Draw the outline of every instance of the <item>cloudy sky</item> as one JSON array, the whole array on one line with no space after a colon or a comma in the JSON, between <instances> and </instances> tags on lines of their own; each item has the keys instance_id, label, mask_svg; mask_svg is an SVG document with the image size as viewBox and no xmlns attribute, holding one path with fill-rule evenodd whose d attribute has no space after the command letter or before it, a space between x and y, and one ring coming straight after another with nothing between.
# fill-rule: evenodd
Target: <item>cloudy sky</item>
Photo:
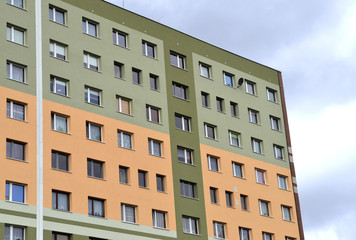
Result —
<instances>
[{"instance_id":1,"label":"cloudy sky","mask_svg":"<svg viewBox=\"0 0 356 240\"><path fill-rule=\"evenodd\" d=\"M285 86L286 96L299 189L306 240L341 240L356 239L356 176L354 172L356 165L356 80L356 1L352 0L252 0L248 1L242 0L124 0L124 8L149 18L242 56L282 71ZM116 5L123 6L123 0L108 0Z\"/></svg>"}]
</instances>

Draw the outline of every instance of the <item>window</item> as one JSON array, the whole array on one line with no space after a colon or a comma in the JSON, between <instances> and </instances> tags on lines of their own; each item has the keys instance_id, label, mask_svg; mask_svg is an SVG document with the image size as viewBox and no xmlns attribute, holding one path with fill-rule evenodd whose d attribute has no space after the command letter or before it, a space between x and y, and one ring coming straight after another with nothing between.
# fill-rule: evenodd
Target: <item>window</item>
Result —
<instances>
[{"instance_id":1,"label":"window","mask_svg":"<svg viewBox=\"0 0 356 240\"><path fill-rule=\"evenodd\" d=\"M138 177L139 187L147 188L147 171L139 170L138 171Z\"/></svg>"},{"instance_id":2,"label":"window","mask_svg":"<svg viewBox=\"0 0 356 240\"><path fill-rule=\"evenodd\" d=\"M182 69L185 69L185 56L181 55L177 53L171 52L170 55L170 61L171 65Z\"/></svg>"},{"instance_id":3,"label":"window","mask_svg":"<svg viewBox=\"0 0 356 240\"><path fill-rule=\"evenodd\" d=\"M15 26L9 25L7 25L7 40L21 45L25 45L25 30L21 28Z\"/></svg>"},{"instance_id":4,"label":"window","mask_svg":"<svg viewBox=\"0 0 356 240\"><path fill-rule=\"evenodd\" d=\"M100 106L101 104L101 90L96 89L89 87L86 86L85 89L85 102Z\"/></svg>"},{"instance_id":5,"label":"window","mask_svg":"<svg viewBox=\"0 0 356 240\"><path fill-rule=\"evenodd\" d=\"M162 142L156 140L150 139L148 140L149 154L151 155L158 156L162 156Z\"/></svg>"},{"instance_id":6,"label":"window","mask_svg":"<svg viewBox=\"0 0 356 240\"><path fill-rule=\"evenodd\" d=\"M177 150L178 157L178 161L184 163L192 165L193 163L193 151L189 149L181 147L178 147Z\"/></svg>"},{"instance_id":7,"label":"window","mask_svg":"<svg viewBox=\"0 0 356 240\"><path fill-rule=\"evenodd\" d=\"M240 147L240 133L234 132L229 130L229 139L230 145L237 147Z\"/></svg>"},{"instance_id":8,"label":"window","mask_svg":"<svg viewBox=\"0 0 356 240\"><path fill-rule=\"evenodd\" d=\"M141 75L141 70L134 68L132 68L132 79L134 84L140 84L138 85L142 84Z\"/></svg>"},{"instance_id":9,"label":"window","mask_svg":"<svg viewBox=\"0 0 356 240\"><path fill-rule=\"evenodd\" d=\"M82 27L83 33L96 37L98 37L98 23L96 23L90 20L83 18L82 23Z\"/></svg>"},{"instance_id":10,"label":"window","mask_svg":"<svg viewBox=\"0 0 356 240\"><path fill-rule=\"evenodd\" d=\"M164 192L165 192L165 176L158 174L156 174L156 181L157 187L157 191Z\"/></svg>"},{"instance_id":11,"label":"window","mask_svg":"<svg viewBox=\"0 0 356 240\"><path fill-rule=\"evenodd\" d=\"M218 204L217 192L217 188L211 187L210 188L210 193L211 203L216 204Z\"/></svg>"},{"instance_id":12,"label":"window","mask_svg":"<svg viewBox=\"0 0 356 240\"><path fill-rule=\"evenodd\" d=\"M86 123L86 137L89 139L102 142L102 127L99 125L93 123L87 122Z\"/></svg>"},{"instance_id":13,"label":"window","mask_svg":"<svg viewBox=\"0 0 356 240\"><path fill-rule=\"evenodd\" d=\"M286 176L278 175L277 174L278 183L278 187L281 189L288 190L287 179L287 177Z\"/></svg>"},{"instance_id":14,"label":"window","mask_svg":"<svg viewBox=\"0 0 356 240\"><path fill-rule=\"evenodd\" d=\"M52 240L70 240L70 236L69 234L57 233L52 233Z\"/></svg>"},{"instance_id":15,"label":"window","mask_svg":"<svg viewBox=\"0 0 356 240\"><path fill-rule=\"evenodd\" d=\"M146 117L148 121L156 123L160 123L160 109L152 106L146 105Z\"/></svg>"},{"instance_id":16,"label":"window","mask_svg":"<svg viewBox=\"0 0 356 240\"><path fill-rule=\"evenodd\" d=\"M87 173L89 177L100 178L98 179L103 179L103 162L91 159L87 159Z\"/></svg>"},{"instance_id":17,"label":"window","mask_svg":"<svg viewBox=\"0 0 356 240\"><path fill-rule=\"evenodd\" d=\"M156 58L156 45L145 41L142 41L142 51L143 55L153 58Z\"/></svg>"},{"instance_id":18,"label":"window","mask_svg":"<svg viewBox=\"0 0 356 240\"><path fill-rule=\"evenodd\" d=\"M66 211L69 211L70 207L69 206L69 193L58 191L54 191L53 189L52 194L52 208L54 209Z\"/></svg>"},{"instance_id":19,"label":"window","mask_svg":"<svg viewBox=\"0 0 356 240\"><path fill-rule=\"evenodd\" d=\"M219 172L219 158L214 156L209 155L207 156L208 162L208 166L209 170Z\"/></svg>"},{"instance_id":20,"label":"window","mask_svg":"<svg viewBox=\"0 0 356 240\"><path fill-rule=\"evenodd\" d=\"M186 181L182 180L180 180L180 186L181 196L187 197L190 198L196 198L196 183Z\"/></svg>"},{"instance_id":21,"label":"window","mask_svg":"<svg viewBox=\"0 0 356 240\"><path fill-rule=\"evenodd\" d=\"M280 131L280 119L276 117L272 116L270 116L271 128L274 130Z\"/></svg>"},{"instance_id":22,"label":"window","mask_svg":"<svg viewBox=\"0 0 356 240\"><path fill-rule=\"evenodd\" d=\"M8 139L6 141L6 157L12 159L18 160L25 161L25 143Z\"/></svg>"},{"instance_id":23,"label":"window","mask_svg":"<svg viewBox=\"0 0 356 240\"><path fill-rule=\"evenodd\" d=\"M50 82L50 90L53 94L54 93L64 96L68 96L68 81L63 79L61 79L57 77L52 76Z\"/></svg>"},{"instance_id":24,"label":"window","mask_svg":"<svg viewBox=\"0 0 356 240\"><path fill-rule=\"evenodd\" d=\"M51 158L51 166L53 169L65 171L69 171L69 155L70 154L61 152L53 150L52 149Z\"/></svg>"},{"instance_id":25,"label":"window","mask_svg":"<svg viewBox=\"0 0 356 240\"><path fill-rule=\"evenodd\" d=\"M201 92L202 104L203 107L207 107L208 109L209 105L209 94L204 92Z\"/></svg>"},{"instance_id":26,"label":"window","mask_svg":"<svg viewBox=\"0 0 356 240\"><path fill-rule=\"evenodd\" d=\"M127 48L127 38L128 34L122 32L117 30L113 29L113 42L114 44L122 47Z\"/></svg>"},{"instance_id":27,"label":"window","mask_svg":"<svg viewBox=\"0 0 356 240\"><path fill-rule=\"evenodd\" d=\"M126 222L135 223L136 223L136 206L125 204L121 204L121 217L122 221Z\"/></svg>"},{"instance_id":28,"label":"window","mask_svg":"<svg viewBox=\"0 0 356 240\"><path fill-rule=\"evenodd\" d=\"M131 99L126 98L119 96L117 97L118 105L118 112L130 115L131 113Z\"/></svg>"},{"instance_id":29,"label":"window","mask_svg":"<svg viewBox=\"0 0 356 240\"><path fill-rule=\"evenodd\" d=\"M237 103L233 102L230 102L230 104L231 116L236 117L238 117L238 112L237 105L238 107Z\"/></svg>"},{"instance_id":30,"label":"window","mask_svg":"<svg viewBox=\"0 0 356 240\"><path fill-rule=\"evenodd\" d=\"M224 99L217 97L216 99L217 107L217 111L220 112L224 112L225 108L224 107Z\"/></svg>"},{"instance_id":31,"label":"window","mask_svg":"<svg viewBox=\"0 0 356 240\"><path fill-rule=\"evenodd\" d=\"M50 41L50 56L63 60L67 60L67 46L63 44L54 41Z\"/></svg>"},{"instance_id":32,"label":"window","mask_svg":"<svg viewBox=\"0 0 356 240\"><path fill-rule=\"evenodd\" d=\"M175 115L175 122L176 128L184 131L190 131L190 118L182 115L176 114Z\"/></svg>"},{"instance_id":33,"label":"window","mask_svg":"<svg viewBox=\"0 0 356 240\"><path fill-rule=\"evenodd\" d=\"M240 236L240 240L250 240L250 229L239 227Z\"/></svg>"},{"instance_id":34,"label":"window","mask_svg":"<svg viewBox=\"0 0 356 240\"><path fill-rule=\"evenodd\" d=\"M167 228L166 216L166 212L156 210L152 210L152 216L153 222L153 226L159 228Z\"/></svg>"},{"instance_id":35,"label":"window","mask_svg":"<svg viewBox=\"0 0 356 240\"><path fill-rule=\"evenodd\" d=\"M24 0L6 0L7 3L16 7L20 8L24 8Z\"/></svg>"},{"instance_id":36,"label":"window","mask_svg":"<svg viewBox=\"0 0 356 240\"><path fill-rule=\"evenodd\" d=\"M275 158L282 160L284 159L283 148L283 147L276 145L273 146Z\"/></svg>"},{"instance_id":37,"label":"window","mask_svg":"<svg viewBox=\"0 0 356 240\"><path fill-rule=\"evenodd\" d=\"M25 240L25 227L11 225L5 224L5 239L3 240Z\"/></svg>"},{"instance_id":38,"label":"window","mask_svg":"<svg viewBox=\"0 0 356 240\"><path fill-rule=\"evenodd\" d=\"M205 123L204 125L205 129L205 137L212 139L216 139L216 126L209 124Z\"/></svg>"},{"instance_id":39,"label":"window","mask_svg":"<svg viewBox=\"0 0 356 240\"><path fill-rule=\"evenodd\" d=\"M105 201L101 199L93 198L89 197L88 200L88 214L92 216L103 217L105 217L104 202Z\"/></svg>"},{"instance_id":40,"label":"window","mask_svg":"<svg viewBox=\"0 0 356 240\"><path fill-rule=\"evenodd\" d=\"M196 218L185 216L182 217L183 223L183 232L185 233L198 235L199 233L199 220Z\"/></svg>"},{"instance_id":41,"label":"window","mask_svg":"<svg viewBox=\"0 0 356 240\"><path fill-rule=\"evenodd\" d=\"M129 184L129 178L128 174L129 168L124 166L119 166L119 182L123 184Z\"/></svg>"},{"instance_id":42,"label":"window","mask_svg":"<svg viewBox=\"0 0 356 240\"><path fill-rule=\"evenodd\" d=\"M291 212L291 207L286 206L282 205L282 216L283 220L290 221L292 221Z\"/></svg>"},{"instance_id":43,"label":"window","mask_svg":"<svg viewBox=\"0 0 356 240\"><path fill-rule=\"evenodd\" d=\"M224 84L228 86L233 87L234 85L234 75L224 72L223 74L224 76Z\"/></svg>"},{"instance_id":44,"label":"window","mask_svg":"<svg viewBox=\"0 0 356 240\"><path fill-rule=\"evenodd\" d=\"M226 202L226 206L231 207L233 207L233 193L229 191L225 191Z\"/></svg>"},{"instance_id":45,"label":"window","mask_svg":"<svg viewBox=\"0 0 356 240\"><path fill-rule=\"evenodd\" d=\"M296 240L296 238L289 237L285 237L285 240Z\"/></svg>"},{"instance_id":46,"label":"window","mask_svg":"<svg viewBox=\"0 0 356 240\"><path fill-rule=\"evenodd\" d=\"M200 68L200 75L207 78L211 78L211 66L208 65L203 63L201 63L199 64Z\"/></svg>"},{"instance_id":47,"label":"window","mask_svg":"<svg viewBox=\"0 0 356 240\"><path fill-rule=\"evenodd\" d=\"M59 115L55 113L51 113L51 124L52 130L59 131L59 132L68 133L68 118L67 116Z\"/></svg>"},{"instance_id":48,"label":"window","mask_svg":"<svg viewBox=\"0 0 356 240\"><path fill-rule=\"evenodd\" d=\"M149 75L150 81L150 89L153 90L158 91L159 89L159 85L158 76L151 74Z\"/></svg>"},{"instance_id":49,"label":"window","mask_svg":"<svg viewBox=\"0 0 356 240\"><path fill-rule=\"evenodd\" d=\"M7 100L7 117L10 118L19 120L24 121L25 121L25 105L21 103L16 102L9 100Z\"/></svg>"},{"instance_id":50,"label":"window","mask_svg":"<svg viewBox=\"0 0 356 240\"><path fill-rule=\"evenodd\" d=\"M248 203L247 198L248 200L248 196L246 195L241 194L240 196L241 208L242 210L247 211L248 211Z\"/></svg>"},{"instance_id":51,"label":"window","mask_svg":"<svg viewBox=\"0 0 356 240\"><path fill-rule=\"evenodd\" d=\"M6 182L6 193L5 200L13 202L21 203L25 203L25 186L20 184L8 182Z\"/></svg>"},{"instance_id":52,"label":"window","mask_svg":"<svg viewBox=\"0 0 356 240\"><path fill-rule=\"evenodd\" d=\"M186 100L188 99L188 97L187 93L188 87L177 83L173 82L173 96Z\"/></svg>"},{"instance_id":53,"label":"window","mask_svg":"<svg viewBox=\"0 0 356 240\"><path fill-rule=\"evenodd\" d=\"M255 110L251 109L248 109L249 119L250 122L255 124L259 124L259 112Z\"/></svg>"},{"instance_id":54,"label":"window","mask_svg":"<svg viewBox=\"0 0 356 240\"><path fill-rule=\"evenodd\" d=\"M234 162L232 163L233 171L233 176L237 177L242 178L244 177L243 170L243 165L239 163Z\"/></svg>"},{"instance_id":55,"label":"window","mask_svg":"<svg viewBox=\"0 0 356 240\"><path fill-rule=\"evenodd\" d=\"M124 148L128 149L132 149L132 134L130 133L124 132L120 130L119 129L117 134L118 136L118 146Z\"/></svg>"},{"instance_id":56,"label":"window","mask_svg":"<svg viewBox=\"0 0 356 240\"><path fill-rule=\"evenodd\" d=\"M273 240L273 234L264 232L262 233L263 239L264 240Z\"/></svg>"},{"instance_id":57,"label":"window","mask_svg":"<svg viewBox=\"0 0 356 240\"><path fill-rule=\"evenodd\" d=\"M256 94L255 86L256 84L250 81L246 81L246 93L253 95L257 95Z\"/></svg>"},{"instance_id":58,"label":"window","mask_svg":"<svg viewBox=\"0 0 356 240\"><path fill-rule=\"evenodd\" d=\"M215 238L224 239L225 239L226 235L225 237L225 223L224 223L213 221L214 235Z\"/></svg>"},{"instance_id":59,"label":"window","mask_svg":"<svg viewBox=\"0 0 356 240\"><path fill-rule=\"evenodd\" d=\"M49 9L49 20L53 21L60 24L65 25L65 11L56 7L50 6Z\"/></svg>"},{"instance_id":60,"label":"window","mask_svg":"<svg viewBox=\"0 0 356 240\"><path fill-rule=\"evenodd\" d=\"M86 52L85 51L83 55L84 63L84 67L95 71L99 71L99 56L94 55Z\"/></svg>"},{"instance_id":61,"label":"window","mask_svg":"<svg viewBox=\"0 0 356 240\"><path fill-rule=\"evenodd\" d=\"M24 83L26 82L26 77L25 79L26 73L26 67L15 63L9 62L7 62L7 78L13 80Z\"/></svg>"},{"instance_id":62,"label":"window","mask_svg":"<svg viewBox=\"0 0 356 240\"><path fill-rule=\"evenodd\" d=\"M257 169L255 170L256 176L256 182L262 184L266 184L265 171L263 170Z\"/></svg>"},{"instance_id":63,"label":"window","mask_svg":"<svg viewBox=\"0 0 356 240\"><path fill-rule=\"evenodd\" d=\"M257 139L253 138L251 139L252 145L252 149L254 153L262 154L262 140Z\"/></svg>"},{"instance_id":64,"label":"window","mask_svg":"<svg viewBox=\"0 0 356 240\"><path fill-rule=\"evenodd\" d=\"M114 62L114 76L117 78L124 79L124 64L118 62Z\"/></svg>"},{"instance_id":65,"label":"window","mask_svg":"<svg viewBox=\"0 0 356 240\"><path fill-rule=\"evenodd\" d=\"M260 214L263 216L270 216L269 209L269 202L261 200L259 200Z\"/></svg>"},{"instance_id":66,"label":"window","mask_svg":"<svg viewBox=\"0 0 356 240\"><path fill-rule=\"evenodd\" d=\"M267 89L267 97L268 101L275 102L275 103L277 102L276 95L276 91L272 89L268 88Z\"/></svg>"}]
</instances>

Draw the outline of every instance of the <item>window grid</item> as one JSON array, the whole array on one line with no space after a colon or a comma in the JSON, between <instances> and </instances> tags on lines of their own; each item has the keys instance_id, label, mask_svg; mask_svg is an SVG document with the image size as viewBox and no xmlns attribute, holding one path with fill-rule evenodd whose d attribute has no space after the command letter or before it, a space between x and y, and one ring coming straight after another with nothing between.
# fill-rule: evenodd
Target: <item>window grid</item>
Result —
<instances>
[{"instance_id":1,"label":"window grid","mask_svg":"<svg viewBox=\"0 0 356 240\"><path fill-rule=\"evenodd\" d=\"M181 55L177 53L171 52L170 55L170 61L171 65L182 69L185 69L185 56Z\"/></svg>"},{"instance_id":2,"label":"window grid","mask_svg":"<svg viewBox=\"0 0 356 240\"><path fill-rule=\"evenodd\" d=\"M253 95L256 95L256 88L255 90L256 85L255 83L250 81L246 81L246 93Z\"/></svg>"},{"instance_id":3,"label":"window grid","mask_svg":"<svg viewBox=\"0 0 356 240\"><path fill-rule=\"evenodd\" d=\"M240 147L240 133L235 132L233 131L229 131L229 139L230 145L237 147Z\"/></svg>"},{"instance_id":4,"label":"window grid","mask_svg":"<svg viewBox=\"0 0 356 240\"><path fill-rule=\"evenodd\" d=\"M104 162L95 160L93 159L89 159L88 157L87 162L87 173L89 177L97 178L99 179L103 179L104 177Z\"/></svg>"},{"instance_id":5,"label":"window grid","mask_svg":"<svg viewBox=\"0 0 356 240\"><path fill-rule=\"evenodd\" d=\"M86 135L88 139L96 141L102 142L102 126L89 122L87 122L86 125Z\"/></svg>"},{"instance_id":6,"label":"window grid","mask_svg":"<svg viewBox=\"0 0 356 240\"><path fill-rule=\"evenodd\" d=\"M181 130L190 132L190 118L182 115L176 114L175 115L175 122L176 128Z\"/></svg>"},{"instance_id":7,"label":"window grid","mask_svg":"<svg viewBox=\"0 0 356 240\"><path fill-rule=\"evenodd\" d=\"M252 145L252 149L254 153L262 154L262 140L257 139L253 138L251 140Z\"/></svg>"},{"instance_id":8,"label":"window grid","mask_svg":"<svg viewBox=\"0 0 356 240\"><path fill-rule=\"evenodd\" d=\"M162 228L166 229L167 227L166 212L161 211L157 210L152 210L152 212L153 226L158 228Z\"/></svg>"},{"instance_id":9,"label":"window grid","mask_svg":"<svg viewBox=\"0 0 356 240\"><path fill-rule=\"evenodd\" d=\"M246 195L241 194L240 196L241 208L242 210L247 211L248 211L248 196Z\"/></svg>"},{"instance_id":10,"label":"window grid","mask_svg":"<svg viewBox=\"0 0 356 240\"><path fill-rule=\"evenodd\" d=\"M129 168L124 166L119 166L119 182L123 184L129 184L129 176L128 174Z\"/></svg>"},{"instance_id":11,"label":"window grid","mask_svg":"<svg viewBox=\"0 0 356 240\"><path fill-rule=\"evenodd\" d=\"M284 190L288 190L287 178L286 176L278 175L277 176L278 182L278 186L279 188Z\"/></svg>"},{"instance_id":12,"label":"window grid","mask_svg":"<svg viewBox=\"0 0 356 240\"><path fill-rule=\"evenodd\" d=\"M193 198L195 199L197 198L196 187L196 183L191 182L182 180L180 180L180 184L181 196L189 198Z\"/></svg>"},{"instance_id":13,"label":"window grid","mask_svg":"<svg viewBox=\"0 0 356 240\"><path fill-rule=\"evenodd\" d=\"M69 170L69 156L71 156L67 153L60 152L58 151L52 150L51 159L51 165L52 169L54 169L68 172Z\"/></svg>"},{"instance_id":14,"label":"window grid","mask_svg":"<svg viewBox=\"0 0 356 240\"><path fill-rule=\"evenodd\" d=\"M229 191L225 191L226 202L226 206L231 207L233 207L233 193Z\"/></svg>"},{"instance_id":15,"label":"window grid","mask_svg":"<svg viewBox=\"0 0 356 240\"><path fill-rule=\"evenodd\" d=\"M87 34L94 37L98 37L98 24L90 20L86 19L83 18L82 23L82 27L83 33Z\"/></svg>"},{"instance_id":16,"label":"window grid","mask_svg":"<svg viewBox=\"0 0 356 240\"><path fill-rule=\"evenodd\" d=\"M54 57L58 59L65 60L67 60L67 46L61 43L56 42L51 40L50 43L50 56Z\"/></svg>"},{"instance_id":17,"label":"window grid","mask_svg":"<svg viewBox=\"0 0 356 240\"><path fill-rule=\"evenodd\" d=\"M199 63L200 71L200 75L207 78L211 79L211 66L203 63Z\"/></svg>"},{"instance_id":18,"label":"window grid","mask_svg":"<svg viewBox=\"0 0 356 240\"><path fill-rule=\"evenodd\" d=\"M280 119L276 117L272 116L270 116L271 128L272 129L278 131L280 131Z\"/></svg>"},{"instance_id":19,"label":"window grid","mask_svg":"<svg viewBox=\"0 0 356 240\"><path fill-rule=\"evenodd\" d=\"M277 101L276 95L276 91L272 89L268 88L267 89L267 97L268 101L270 101L276 103Z\"/></svg>"},{"instance_id":20,"label":"window grid","mask_svg":"<svg viewBox=\"0 0 356 240\"><path fill-rule=\"evenodd\" d=\"M205 137L212 139L214 139L215 141L216 137L216 126L209 124L205 123L204 125L205 129Z\"/></svg>"},{"instance_id":21,"label":"window grid","mask_svg":"<svg viewBox=\"0 0 356 240\"><path fill-rule=\"evenodd\" d=\"M269 202L263 200L259 200L260 214L263 216L270 216L269 203Z\"/></svg>"},{"instance_id":22,"label":"window grid","mask_svg":"<svg viewBox=\"0 0 356 240\"><path fill-rule=\"evenodd\" d=\"M90 53L84 52L83 57L84 67L88 69L94 70L95 71L99 71L99 56L94 55Z\"/></svg>"},{"instance_id":23,"label":"window grid","mask_svg":"<svg viewBox=\"0 0 356 240\"><path fill-rule=\"evenodd\" d=\"M105 217L105 213L104 200L90 197L88 199L88 215L92 216L101 217Z\"/></svg>"},{"instance_id":24,"label":"window grid","mask_svg":"<svg viewBox=\"0 0 356 240\"><path fill-rule=\"evenodd\" d=\"M161 192L165 192L165 177L164 175L156 174L156 181L157 187L157 191Z\"/></svg>"},{"instance_id":25,"label":"window grid","mask_svg":"<svg viewBox=\"0 0 356 240\"><path fill-rule=\"evenodd\" d=\"M217 193L218 189L213 187L210 187L210 193L211 203L216 204L218 204L218 200Z\"/></svg>"},{"instance_id":26,"label":"window grid","mask_svg":"<svg viewBox=\"0 0 356 240\"><path fill-rule=\"evenodd\" d=\"M196 218L185 216L182 217L183 223L183 232L185 233L197 235L199 234L199 220Z\"/></svg>"},{"instance_id":27,"label":"window grid","mask_svg":"<svg viewBox=\"0 0 356 240\"><path fill-rule=\"evenodd\" d=\"M146 188L147 188L148 185L147 180L147 171L139 170L138 171L138 179L139 187Z\"/></svg>"},{"instance_id":28,"label":"window grid","mask_svg":"<svg viewBox=\"0 0 356 240\"><path fill-rule=\"evenodd\" d=\"M85 102L95 105L101 106L101 90L99 90L89 87L85 87Z\"/></svg>"},{"instance_id":29,"label":"window grid","mask_svg":"<svg viewBox=\"0 0 356 240\"><path fill-rule=\"evenodd\" d=\"M68 81L63 79L62 79L52 76L50 82L50 90L53 94L54 93L64 96L68 96Z\"/></svg>"},{"instance_id":30,"label":"window grid","mask_svg":"<svg viewBox=\"0 0 356 240\"><path fill-rule=\"evenodd\" d=\"M223 73L224 77L224 83L225 85L230 87L234 87L234 76L235 75L231 74L225 72Z\"/></svg>"},{"instance_id":31,"label":"window grid","mask_svg":"<svg viewBox=\"0 0 356 240\"><path fill-rule=\"evenodd\" d=\"M283 149L285 148L282 147L277 145L273 145L274 152L275 158L282 160L284 159Z\"/></svg>"},{"instance_id":32,"label":"window grid","mask_svg":"<svg viewBox=\"0 0 356 240\"><path fill-rule=\"evenodd\" d=\"M114 76L117 78L124 79L124 65L123 63L115 62L114 63Z\"/></svg>"},{"instance_id":33,"label":"window grid","mask_svg":"<svg viewBox=\"0 0 356 240\"><path fill-rule=\"evenodd\" d=\"M250 229L239 227L240 237L241 240L250 240Z\"/></svg>"},{"instance_id":34,"label":"window grid","mask_svg":"<svg viewBox=\"0 0 356 240\"><path fill-rule=\"evenodd\" d=\"M146 108L146 117L148 121L156 123L160 123L160 109L152 106L147 105Z\"/></svg>"},{"instance_id":35,"label":"window grid","mask_svg":"<svg viewBox=\"0 0 356 240\"><path fill-rule=\"evenodd\" d=\"M52 209L60 210L65 211L69 211L70 209L69 193L60 191L52 190Z\"/></svg>"},{"instance_id":36,"label":"window grid","mask_svg":"<svg viewBox=\"0 0 356 240\"><path fill-rule=\"evenodd\" d=\"M6 0L7 3L13 6L24 9L24 0Z\"/></svg>"}]
</instances>

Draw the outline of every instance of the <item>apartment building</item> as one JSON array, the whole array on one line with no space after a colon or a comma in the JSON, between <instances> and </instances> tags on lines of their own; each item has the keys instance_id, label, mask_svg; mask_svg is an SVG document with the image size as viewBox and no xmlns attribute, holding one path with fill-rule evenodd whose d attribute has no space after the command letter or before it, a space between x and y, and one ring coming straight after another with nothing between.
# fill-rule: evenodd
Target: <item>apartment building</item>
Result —
<instances>
[{"instance_id":1,"label":"apartment building","mask_svg":"<svg viewBox=\"0 0 356 240\"><path fill-rule=\"evenodd\" d=\"M101 0L0 0L0 238L7 240L120 240L179 239L304 240L284 96L282 79L280 72L214 46L158 23Z\"/></svg>"}]
</instances>

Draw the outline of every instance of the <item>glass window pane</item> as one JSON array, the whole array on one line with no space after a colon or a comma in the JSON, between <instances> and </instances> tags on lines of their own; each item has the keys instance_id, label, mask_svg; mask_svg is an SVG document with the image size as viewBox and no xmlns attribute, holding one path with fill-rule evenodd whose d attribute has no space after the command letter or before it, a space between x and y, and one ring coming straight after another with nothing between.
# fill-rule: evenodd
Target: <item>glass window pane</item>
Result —
<instances>
[{"instance_id":1,"label":"glass window pane","mask_svg":"<svg viewBox=\"0 0 356 240\"><path fill-rule=\"evenodd\" d=\"M13 41L19 44L23 45L24 43L24 32L16 29L14 29L14 37Z\"/></svg>"},{"instance_id":2,"label":"glass window pane","mask_svg":"<svg viewBox=\"0 0 356 240\"><path fill-rule=\"evenodd\" d=\"M24 186L13 184L12 185L12 201L23 203L24 203Z\"/></svg>"}]
</instances>

